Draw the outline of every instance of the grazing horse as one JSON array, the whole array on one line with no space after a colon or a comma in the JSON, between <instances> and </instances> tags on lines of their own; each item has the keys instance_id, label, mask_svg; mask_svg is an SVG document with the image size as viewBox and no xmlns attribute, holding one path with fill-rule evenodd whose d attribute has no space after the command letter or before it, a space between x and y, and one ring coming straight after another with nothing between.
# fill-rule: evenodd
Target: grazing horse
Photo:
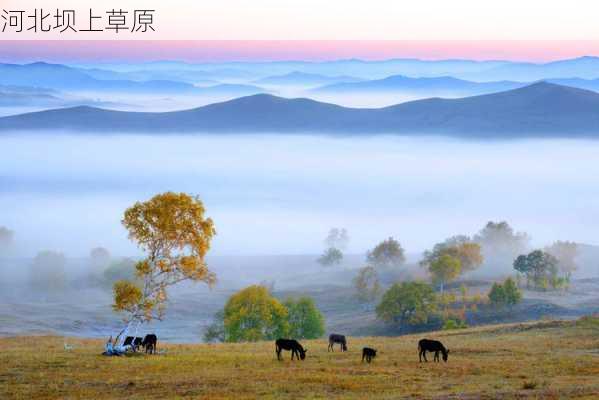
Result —
<instances>
[{"instance_id":1,"label":"grazing horse","mask_svg":"<svg viewBox=\"0 0 599 400\"><path fill-rule=\"evenodd\" d=\"M279 360L281 360L281 351L283 350L292 351L291 357L292 361L296 355L298 359L304 360L306 356L307 349L304 349L299 342L293 339L277 339L275 343L277 358Z\"/></svg>"},{"instance_id":2,"label":"grazing horse","mask_svg":"<svg viewBox=\"0 0 599 400\"><path fill-rule=\"evenodd\" d=\"M329 336L329 340L328 351L334 351L334 345L335 343L339 343L341 348L341 351L347 351L347 345L346 338L344 335L336 334L332 334Z\"/></svg>"},{"instance_id":3,"label":"grazing horse","mask_svg":"<svg viewBox=\"0 0 599 400\"><path fill-rule=\"evenodd\" d=\"M131 349L135 352L137 351L140 345L142 345L143 339L144 338L140 337L127 336L124 341L123 346L131 346Z\"/></svg>"},{"instance_id":4,"label":"grazing horse","mask_svg":"<svg viewBox=\"0 0 599 400\"><path fill-rule=\"evenodd\" d=\"M370 363L372 359L376 357L377 350L372 348L364 347L362 351L362 363L366 359L367 362Z\"/></svg>"},{"instance_id":5,"label":"grazing horse","mask_svg":"<svg viewBox=\"0 0 599 400\"><path fill-rule=\"evenodd\" d=\"M427 351L435 353L434 357L434 361L439 362L439 353L441 351L444 362L447 362L449 352L440 341L425 339L421 339L418 344L419 356L420 362L422 362L422 358L424 358L424 361L427 362L426 353Z\"/></svg>"},{"instance_id":6,"label":"grazing horse","mask_svg":"<svg viewBox=\"0 0 599 400\"><path fill-rule=\"evenodd\" d=\"M146 353L155 354L156 350L157 342L157 336L154 334L147 334L144 338L141 344L143 348L144 348Z\"/></svg>"}]
</instances>

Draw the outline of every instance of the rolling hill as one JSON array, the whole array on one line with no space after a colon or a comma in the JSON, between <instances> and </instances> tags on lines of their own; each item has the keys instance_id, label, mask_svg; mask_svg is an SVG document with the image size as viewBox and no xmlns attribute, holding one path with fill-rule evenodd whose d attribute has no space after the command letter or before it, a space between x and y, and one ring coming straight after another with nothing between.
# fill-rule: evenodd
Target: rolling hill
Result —
<instances>
[{"instance_id":1,"label":"rolling hill","mask_svg":"<svg viewBox=\"0 0 599 400\"><path fill-rule=\"evenodd\" d=\"M365 93L369 94L390 93L423 94L428 96L432 95L457 97L491 93L514 89L525 86L525 83L507 81L489 82L473 82L450 77L413 78L400 75L394 75L383 79L357 82L345 82L332 84L313 89L313 93L344 94L360 94Z\"/></svg>"},{"instance_id":2,"label":"rolling hill","mask_svg":"<svg viewBox=\"0 0 599 400\"><path fill-rule=\"evenodd\" d=\"M211 96L224 94L229 95L242 96L267 92L263 89L254 85L240 84L216 84L204 87L198 87L186 82L162 79L156 80L145 80L141 81L125 79L118 79L119 74L109 71L90 70L81 69L58 64L52 64L40 62L22 65L18 64L0 64L0 85L14 85L39 87L68 92L95 92L99 93L110 92L130 94L190 94ZM98 79L90 75L103 76L111 79Z\"/></svg>"},{"instance_id":3,"label":"rolling hill","mask_svg":"<svg viewBox=\"0 0 599 400\"><path fill-rule=\"evenodd\" d=\"M68 130L94 132L140 132L145 133L184 132L245 133L251 132L280 133L306 132L346 134L427 134L469 137L586 137L599 137L599 93L542 82L525 87L503 92L457 99L443 99L437 98L415 101L377 109L348 108L306 99L288 99L267 95L255 95L184 111L156 113L121 112L87 107L80 107L52 110L0 118L0 130Z\"/></svg>"},{"instance_id":4,"label":"rolling hill","mask_svg":"<svg viewBox=\"0 0 599 400\"><path fill-rule=\"evenodd\" d=\"M305 86L313 86L330 85L343 82L358 82L362 81L361 79L349 76L328 76L294 71L287 74L281 75L271 76L257 80L254 83L258 85Z\"/></svg>"}]
</instances>

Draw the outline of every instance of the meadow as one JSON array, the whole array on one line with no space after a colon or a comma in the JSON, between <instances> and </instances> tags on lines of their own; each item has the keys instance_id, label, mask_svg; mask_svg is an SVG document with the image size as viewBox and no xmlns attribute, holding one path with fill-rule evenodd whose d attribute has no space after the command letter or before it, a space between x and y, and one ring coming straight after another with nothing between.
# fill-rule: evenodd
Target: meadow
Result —
<instances>
[{"instance_id":1,"label":"meadow","mask_svg":"<svg viewBox=\"0 0 599 400\"><path fill-rule=\"evenodd\" d=\"M308 349L306 361L290 361L290 353L284 353L284 361L277 361L272 342L232 344L158 344L160 354L117 357L101 357L103 342L99 340L31 336L0 339L0 399L156 399L160 398L235 399L365 399L423 398L428 399L561 399L565 398L592 399L599 397L599 319L586 317L576 321L545 321L521 324L508 324L389 338L377 337L348 337L349 352L327 352L327 342L323 339L302 342ZM449 361L445 363L425 363L418 363L417 341L424 336L442 340L450 350ZM361 348L366 345L378 348L379 356L370 364L360 362ZM65 350L64 341L73 346L73 350Z\"/></svg>"}]
</instances>

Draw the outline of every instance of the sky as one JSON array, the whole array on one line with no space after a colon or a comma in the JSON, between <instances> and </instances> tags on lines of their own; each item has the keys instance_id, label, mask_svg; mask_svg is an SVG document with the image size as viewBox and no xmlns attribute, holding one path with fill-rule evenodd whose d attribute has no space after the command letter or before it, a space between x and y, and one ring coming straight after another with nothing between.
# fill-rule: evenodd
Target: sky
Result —
<instances>
[{"instance_id":1,"label":"sky","mask_svg":"<svg viewBox=\"0 0 599 400\"><path fill-rule=\"evenodd\" d=\"M132 12L137 9L153 9L153 31L144 32L60 32L54 29L49 32L26 31L32 19L25 18L26 27L21 33L9 28L0 33L0 53L3 60L29 60L42 55L51 61L136 60L174 59L187 61L320 60L347 58L378 59L410 57L428 59L463 58L476 59L504 59L530 61L545 61L589 55L599 55L599 2L592 0L562 1L552 0L498 0L477 1L467 0L371 1L343 0L288 0L284 1L266 0L245 1L237 0L202 1L112 0L108 1L90 0L0 0L0 16L8 15L4 11L24 10L26 16L36 9L75 9L76 15L75 26L81 28L90 22L88 16L90 7L94 16L103 16L98 22L99 26L109 25L106 12L113 9L128 11L127 25L133 22ZM78 40L78 42L50 43L45 40ZM10 43L16 40L26 40L21 43ZM0 19L0 31L5 20ZM86 40L100 40L91 43Z\"/></svg>"},{"instance_id":2,"label":"sky","mask_svg":"<svg viewBox=\"0 0 599 400\"><path fill-rule=\"evenodd\" d=\"M436 41L431 40L421 41L346 41L318 40L287 41L261 40L251 41L243 40L163 41L121 41L27 40L0 40L0 62L31 62L42 60L49 62L141 62L161 60L174 60L190 62L255 61L279 61L292 60L321 61L356 58L366 60L379 60L395 58L416 58L429 60L452 59L495 60L509 60L541 62L592 55L599 56L599 41L450 41L446 40Z\"/></svg>"}]
</instances>

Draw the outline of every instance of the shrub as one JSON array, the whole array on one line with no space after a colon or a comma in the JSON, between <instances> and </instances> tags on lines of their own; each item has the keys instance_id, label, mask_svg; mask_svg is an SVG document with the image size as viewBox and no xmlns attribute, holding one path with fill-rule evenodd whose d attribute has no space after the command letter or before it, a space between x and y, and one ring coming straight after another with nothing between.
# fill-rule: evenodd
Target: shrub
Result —
<instances>
[{"instance_id":1,"label":"shrub","mask_svg":"<svg viewBox=\"0 0 599 400\"><path fill-rule=\"evenodd\" d=\"M449 317L451 318L446 319L442 327L442 330L446 330L463 329L468 327L467 323L463 320L458 318L453 317Z\"/></svg>"}]
</instances>

